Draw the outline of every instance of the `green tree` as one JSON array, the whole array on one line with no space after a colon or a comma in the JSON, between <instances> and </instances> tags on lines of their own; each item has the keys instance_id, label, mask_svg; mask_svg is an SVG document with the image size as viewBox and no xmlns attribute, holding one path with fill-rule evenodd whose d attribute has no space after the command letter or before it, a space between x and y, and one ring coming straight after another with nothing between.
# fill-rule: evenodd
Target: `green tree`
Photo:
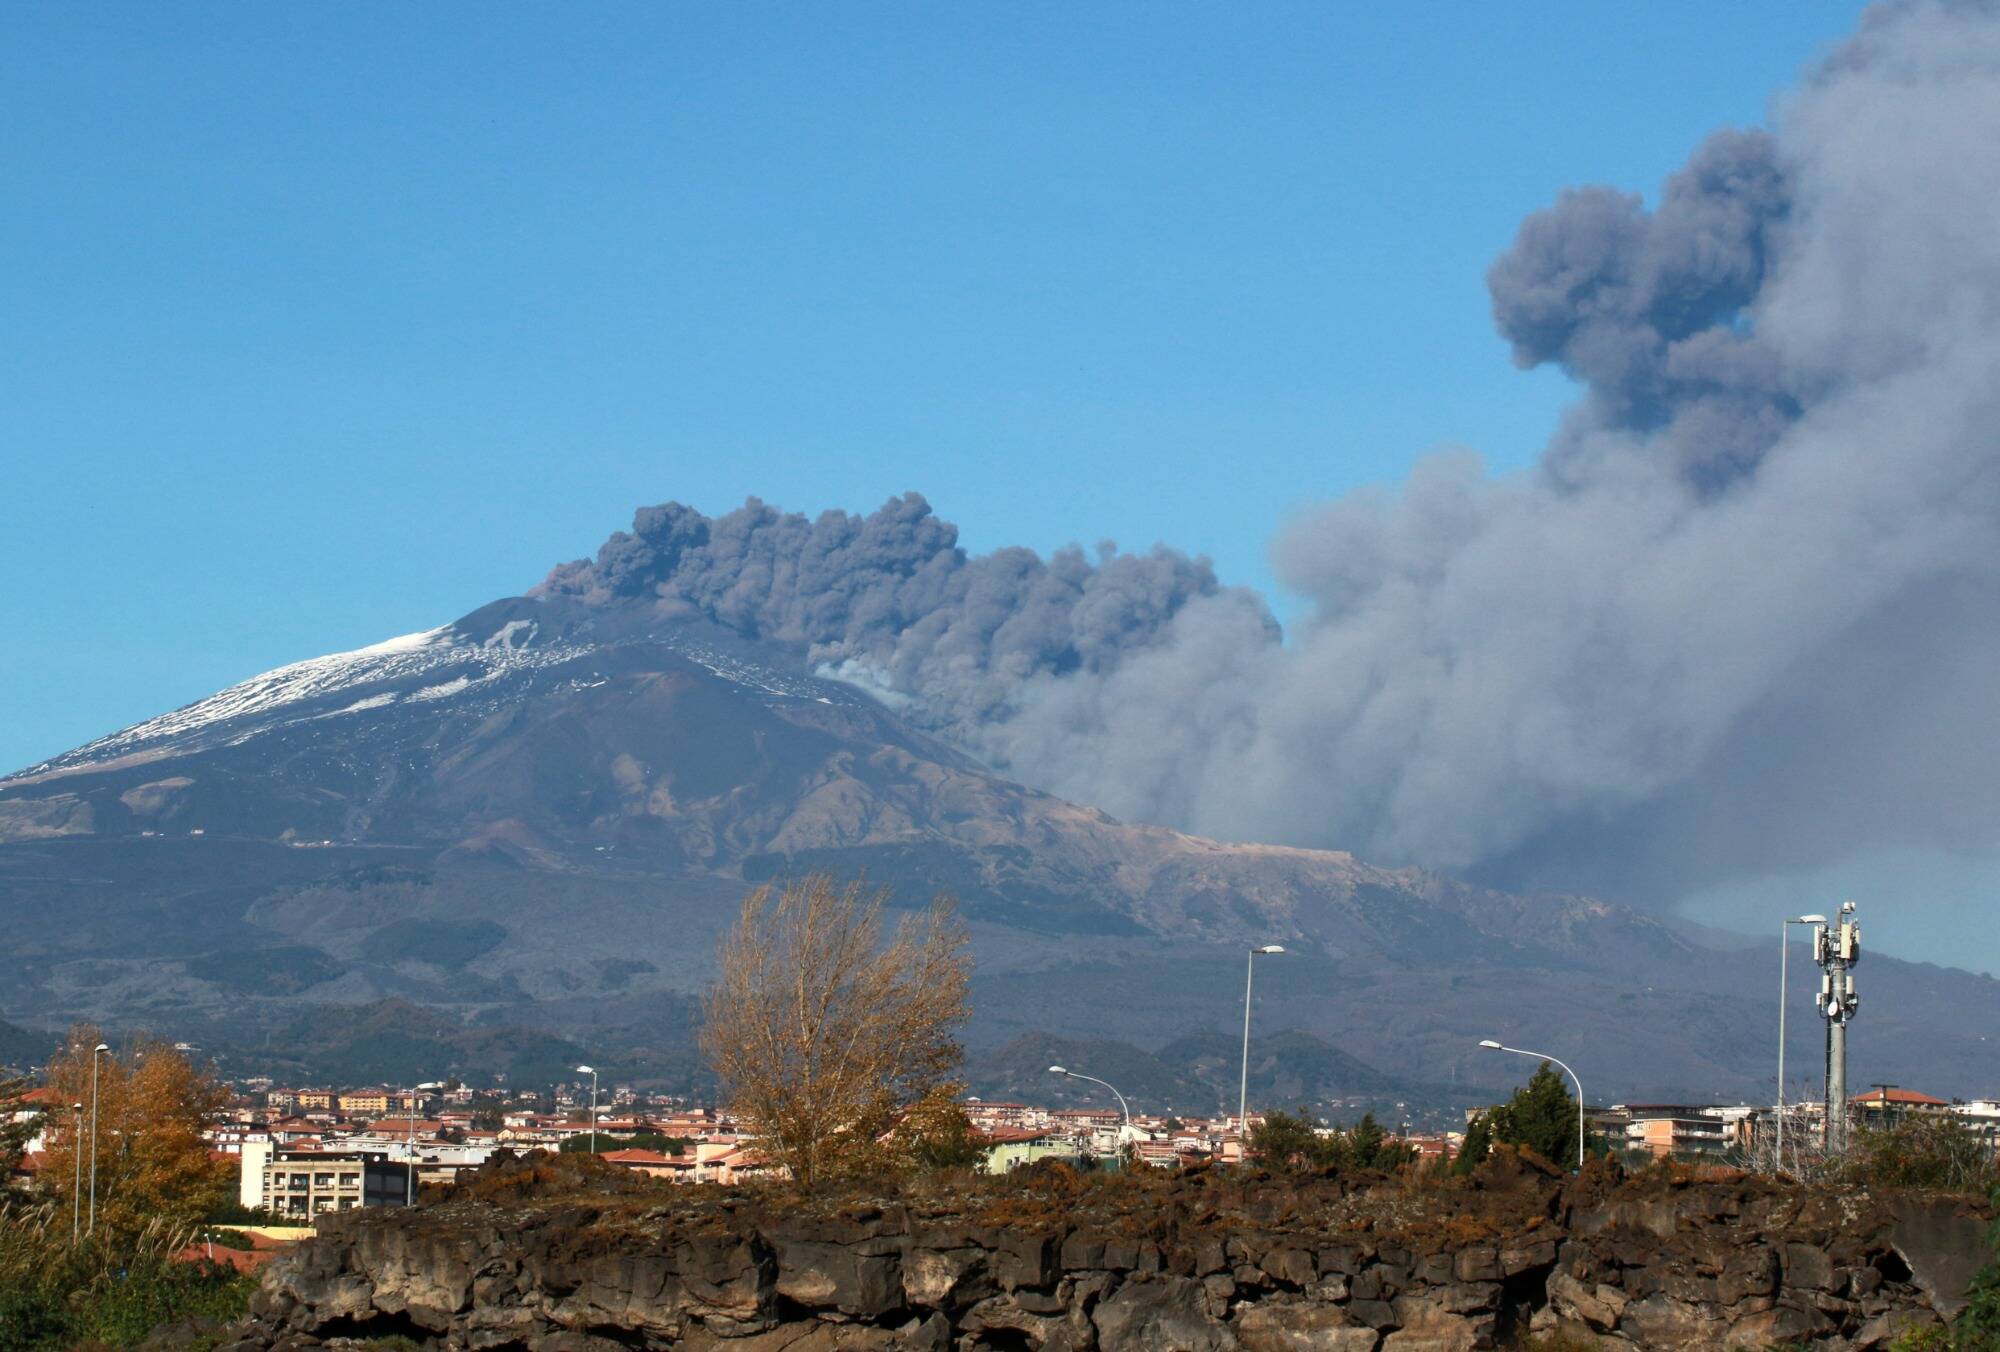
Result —
<instances>
[{"instance_id":1,"label":"green tree","mask_svg":"<svg viewBox=\"0 0 2000 1352\"><path fill-rule=\"evenodd\" d=\"M1339 1138L1320 1136L1306 1108L1301 1107L1296 1115L1273 1110L1251 1132L1245 1144L1247 1160L1266 1168L1282 1170L1335 1167L1342 1162Z\"/></svg>"},{"instance_id":2,"label":"green tree","mask_svg":"<svg viewBox=\"0 0 2000 1352\"><path fill-rule=\"evenodd\" d=\"M1345 1143L1347 1157L1354 1167L1391 1172L1412 1161L1416 1154L1415 1148L1390 1138L1371 1113L1366 1113L1358 1124L1347 1133Z\"/></svg>"},{"instance_id":3,"label":"green tree","mask_svg":"<svg viewBox=\"0 0 2000 1352\"><path fill-rule=\"evenodd\" d=\"M1490 1155L1493 1137L1487 1114L1479 1114L1469 1123L1464 1139L1452 1166L1453 1172L1462 1175L1469 1174Z\"/></svg>"},{"instance_id":4,"label":"green tree","mask_svg":"<svg viewBox=\"0 0 2000 1352\"><path fill-rule=\"evenodd\" d=\"M1575 1160L1579 1108L1561 1075L1545 1060L1526 1086L1517 1091L1509 1102L1491 1110L1489 1128L1492 1140L1530 1149L1553 1163L1570 1164Z\"/></svg>"},{"instance_id":5,"label":"green tree","mask_svg":"<svg viewBox=\"0 0 2000 1352\"><path fill-rule=\"evenodd\" d=\"M1316 1129L1308 1111L1302 1107L1296 1115L1273 1111L1252 1132L1246 1147L1249 1158L1263 1167L1277 1169L1369 1169L1391 1172L1415 1158L1414 1148L1392 1139L1370 1112L1348 1131L1322 1132Z\"/></svg>"},{"instance_id":6,"label":"green tree","mask_svg":"<svg viewBox=\"0 0 2000 1352\"><path fill-rule=\"evenodd\" d=\"M690 1143L686 1138L673 1137L657 1132L640 1132L613 1135L600 1131L597 1135L597 1151L601 1153L609 1150L644 1149L671 1156L682 1155ZM591 1149L591 1137L587 1132L564 1139L558 1148L559 1153L588 1153Z\"/></svg>"}]
</instances>

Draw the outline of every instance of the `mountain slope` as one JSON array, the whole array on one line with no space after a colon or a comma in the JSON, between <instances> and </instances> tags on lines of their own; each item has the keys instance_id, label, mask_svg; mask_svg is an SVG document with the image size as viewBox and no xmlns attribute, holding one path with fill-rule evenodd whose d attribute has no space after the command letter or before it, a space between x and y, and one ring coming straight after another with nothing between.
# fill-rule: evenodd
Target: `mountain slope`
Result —
<instances>
[{"instance_id":1,"label":"mountain slope","mask_svg":"<svg viewBox=\"0 0 2000 1352\"><path fill-rule=\"evenodd\" d=\"M1294 1078L1301 1089L1504 1084L1516 1070L1464 1051L1480 1035L1560 1043L1594 1084L1629 1092L1750 1093L1771 1057L1768 959L1707 949L1639 912L1580 897L1501 894L1418 871L1378 869L1339 853L1225 843L1123 822L1001 779L854 686L812 675L808 650L639 602L605 606L551 594L498 602L438 630L284 668L0 780L0 909L18 956L0 976L0 1012L165 1023L317 1004L401 1000L573 1034L592 1028L643 1041L659 999L687 995L707 981L715 940L747 885L809 868L866 873L911 905L942 889L960 897L980 957L974 1041L989 1047L1029 1034L1112 1036L1196 1064L1240 1017L1242 948L1276 939L1293 951L1260 972L1259 1024L1323 1038L1360 1064ZM1981 1037L2000 1038L1995 982L1873 959L1878 994L1857 1032L1857 1074L1966 1093ZM1799 1065L1811 1064L1810 1021L1800 1018Z\"/></svg>"}]
</instances>

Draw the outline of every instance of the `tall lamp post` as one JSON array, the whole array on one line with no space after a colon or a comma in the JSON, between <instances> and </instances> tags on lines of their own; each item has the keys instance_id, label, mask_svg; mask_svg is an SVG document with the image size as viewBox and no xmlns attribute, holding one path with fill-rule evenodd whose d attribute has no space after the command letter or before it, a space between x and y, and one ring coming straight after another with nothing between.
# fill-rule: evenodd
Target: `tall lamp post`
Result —
<instances>
[{"instance_id":1,"label":"tall lamp post","mask_svg":"<svg viewBox=\"0 0 2000 1352\"><path fill-rule=\"evenodd\" d=\"M1579 1172L1583 1167L1585 1156L1585 1120L1584 1093L1580 1078L1566 1063L1551 1055L1511 1047L1494 1040L1480 1040L1479 1046L1485 1049L1506 1052L1530 1057L1555 1064L1567 1072L1576 1084L1578 1104L1577 1166Z\"/></svg>"},{"instance_id":2,"label":"tall lamp post","mask_svg":"<svg viewBox=\"0 0 2000 1352\"><path fill-rule=\"evenodd\" d=\"M1786 1006L1788 991L1789 928L1794 925L1826 926L1827 920L1823 915L1810 914L1786 919L1781 927L1781 992L1779 1006L1778 1077L1776 1144L1777 1171L1782 1171L1784 1166L1785 1104L1785 1052Z\"/></svg>"},{"instance_id":3,"label":"tall lamp post","mask_svg":"<svg viewBox=\"0 0 2000 1352\"><path fill-rule=\"evenodd\" d=\"M80 1100L72 1104L73 1117L72 1146L74 1170L73 1195L73 1245L80 1240L82 1207L82 1172L83 1150L82 1115L84 1105Z\"/></svg>"},{"instance_id":4,"label":"tall lamp post","mask_svg":"<svg viewBox=\"0 0 2000 1352\"><path fill-rule=\"evenodd\" d=\"M1255 960L1259 956L1283 955L1286 951L1281 945L1271 944L1249 950L1246 962L1246 989L1244 1006L1243 1050L1239 1102L1239 1132L1246 1145L1249 1131L1247 1120L1247 1082L1251 1012L1251 1002Z\"/></svg>"},{"instance_id":5,"label":"tall lamp post","mask_svg":"<svg viewBox=\"0 0 2000 1352\"><path fill-rule=\"evenodd\" d=\"M406 1108L406 1205L413 1206L415 1195L415 1157L414 1144L415 1106ZM422 1091L435 1090L442 1087L440 1082L424 1082L414 1086L414 1089Z\"/></svg>"},{"instance_id":6,"label":"tall lamp post","mask_svg":"<svg viewBox=\"0 0 2000 1352\"><path fill-rule=\"evenodd\" d=\"M588 1073L591 1077L591 1095L590 1118L589 1153L596 1155L598 1082L598 1072L590 1065L580 1065L575 1068L578 1073Z\"/></svg>"},{"instance_id":7,"label":"tall lamp post","mask_svg":"<svg viewBox=\"0 0 2000 1352\"><path fill-rule=\"evenodd\" d=\"M98 1168L99 1058L111 1050L108 1044L100 1042L93 1049L91 1088L91 1119L89 1137L90 1160L89 1177L89 1205L86 1232L94 1235L94 1225L97 1175Z\"/></svg>"},{"instance_id":8,"label":"tall lamp post","mask_svg":"<svg viewBox=\"0 0 2000 1352\"><path fill-rule=\"evenodd\" d=\"M1120 1140L1129 1139L1133 1134L1129 1107L1123 1095L1113 1086L1102 1079L1066 1069L1059 1065L1051 1065L1048 1073L1083 1080L1101 1085L1112 1092L1120 1104L1124 1122L1124 1135Z\"/></svg>"}]
</instances>

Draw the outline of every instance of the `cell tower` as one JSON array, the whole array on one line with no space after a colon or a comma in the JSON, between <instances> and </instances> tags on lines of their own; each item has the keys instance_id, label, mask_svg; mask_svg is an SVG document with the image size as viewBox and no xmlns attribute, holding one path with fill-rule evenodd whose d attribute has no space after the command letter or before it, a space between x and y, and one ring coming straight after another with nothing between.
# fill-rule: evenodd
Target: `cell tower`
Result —
<instances>
[{"instance_id":1,"label":"cell tower","mask_svg":"<svg viewBox=\"0 0 2000 1352\"><path fill-rule=\"evenodd\" d=\"M1848 1139L1846 1026L1859 1006L1851 969L1860 957L1859 924L1851 919L1856 905L1851 901L1842 904L1837 925L1815 928L1815 961L1823 970L1818 1009L1827 1022L1825 1097L1825 1147L1829 1155L1843 1154Z\"/></svg>"}]
</instances>

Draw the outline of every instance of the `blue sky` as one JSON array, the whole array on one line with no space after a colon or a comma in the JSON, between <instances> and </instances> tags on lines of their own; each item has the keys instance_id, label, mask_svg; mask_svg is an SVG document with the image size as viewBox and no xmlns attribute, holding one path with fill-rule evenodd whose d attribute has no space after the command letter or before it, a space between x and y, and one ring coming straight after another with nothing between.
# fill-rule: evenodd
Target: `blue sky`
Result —
<instances>
[{"instance_id":1,"label":"blue sky","mask_svg":"<svg viewBox=\"0 0 2000 1352\"><path fill-rule=\"evenodd\" d=\"M1366 483L1391 482L1424 450L1462 443L1509 467L1529 462L1570 392L1558 375L1516 373L1490 325L1482 273L1525 215L1566 185L1601 181L1650 192L1708 130L1762 120L1768 96L1855 21L1851 4L1569 5L174 6L12 5L0 13L0 526L0 767L15 768L277 664L430 626L536 582L551 563L588 552L638 504L677 498L717 512L752 494L808 512L921 489L973 546L1162 540L1211 555L1227 579L1269 587L1265 542L1290 511Z\"/></svg>"}]
</instances>

